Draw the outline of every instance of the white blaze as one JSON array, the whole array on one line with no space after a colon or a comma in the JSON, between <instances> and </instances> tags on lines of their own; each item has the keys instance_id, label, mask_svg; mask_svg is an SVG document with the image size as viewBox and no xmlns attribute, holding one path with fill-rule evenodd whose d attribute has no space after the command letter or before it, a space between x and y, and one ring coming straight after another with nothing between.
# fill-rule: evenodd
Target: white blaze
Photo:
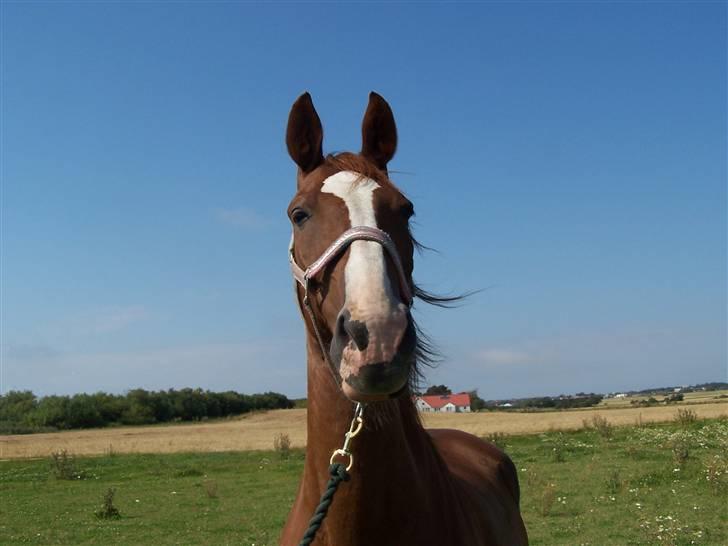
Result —
<instances>
[{"instance_id":1,"label":"white blaze","mask_svg":"<svg viewBox=\"0 0 728 546\"><path fill-rule=\"evenodd\" d=\"M351 243L349 257L345 269L346 300L353 318L382 313L389 309L394 300L386 267L383 247L378 242L358 240ZM323 183L321 192L335 195L345 201L349 214L351 227L366 226L377 228L373 199L374 191L380 187L377 182L350 171L341 171L327 178Z\"/></svg>"}]
</instances>

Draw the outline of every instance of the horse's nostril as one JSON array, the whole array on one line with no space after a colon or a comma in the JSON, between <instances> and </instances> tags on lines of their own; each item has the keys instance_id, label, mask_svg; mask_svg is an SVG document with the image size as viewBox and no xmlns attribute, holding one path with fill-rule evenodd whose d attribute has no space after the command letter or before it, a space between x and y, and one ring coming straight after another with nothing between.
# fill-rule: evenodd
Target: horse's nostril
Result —
<instances>
[{"instance_id":1,"label":"horse's nostril","mask_svg":"<svg viewBox=\"0 0 728 546\"><path fill-rule=\"evenodd\" d=\"M356 320L344 319L342 326L359 351L363 351L367 348L369 340L369 334L365 323Z\"/></svg>"}]
</instances>

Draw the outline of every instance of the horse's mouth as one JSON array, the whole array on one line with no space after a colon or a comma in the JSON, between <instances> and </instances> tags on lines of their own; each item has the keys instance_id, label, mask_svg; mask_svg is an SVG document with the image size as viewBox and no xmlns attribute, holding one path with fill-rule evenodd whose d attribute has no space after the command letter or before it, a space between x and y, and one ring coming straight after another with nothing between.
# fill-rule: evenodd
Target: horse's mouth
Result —
<instances>
[{"instance_id":1,"label":"horse's mouth","mask_svg":"<svg viewBox=\"0 0 728 546\"><path fill-rule=\"evenodd\" d=\"M407 385L410 371L410 364L405 360L396 359L390 363L375 363L362 366L358 369L358 373L351 373L347 375L342 375L342 389L345 395L350 399L357 402L369 402L387 400L402 392Z\"/></svg>"},{"instance_id":2,"label":"horse's mouth","mask_svg":"<svg viewBox=\"0 0 728 546\"><path fill-rule=\"evenodd\" d=\"M331 360L337 368L341 381L341 389L348 398L357 402L369 402L387 400L400 395L408 385L411 372L415 364L415 353L417 337L413 322L408 318L404 331L394 344L389 336L381 330L369 330L368 345L362 350L361 343L357 344L352 338L343 339L344 343L332 343L330 355Z\"/></svg>"}]
</instances>

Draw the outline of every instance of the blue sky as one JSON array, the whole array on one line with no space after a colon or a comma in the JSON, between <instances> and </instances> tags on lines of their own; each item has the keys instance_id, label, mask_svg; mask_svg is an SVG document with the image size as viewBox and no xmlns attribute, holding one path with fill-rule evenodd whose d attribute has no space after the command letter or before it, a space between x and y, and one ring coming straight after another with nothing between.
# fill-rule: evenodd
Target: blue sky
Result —
<instances>
[{"instance_id":1,"label":"blue sky","mask_svg":"<svg viewBox=\"0 0 728 546\"><path fill-rule=\"evenodd\" d=\"M325 151L358 150L361 120L369 91L378 90L393 107L401 139L391 176L416 205L416 237L440 251L417 257L415 276L426 288L445 293L484 288L461 309L441 310L417 305L416 316L439 344L446 359L427 379L459 389L477 388L487 398L627 389L726 380L726 4L721 2L412 4L86 3L2 3L2 355L1 390L30 389L40 394L187 386L255 392L272 389L295 397L305 394L303 328L294 303L285 254L290 228L284 212L295 188L295 168L285 152L284 133L289 106L303 90L310 91L325 127Z\"/></svg>"}]
</instances>

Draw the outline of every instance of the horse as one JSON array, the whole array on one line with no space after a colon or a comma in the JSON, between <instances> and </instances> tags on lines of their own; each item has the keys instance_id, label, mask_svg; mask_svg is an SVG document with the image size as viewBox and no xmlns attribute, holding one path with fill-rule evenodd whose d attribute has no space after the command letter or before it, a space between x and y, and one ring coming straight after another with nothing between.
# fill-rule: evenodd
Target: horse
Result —
<instances>
[{"instance_id":1,"label":"horse","mask_svg":"<svg viewBox=\"0 0 728 546\"><path fill-rule=\"evenodd\" d=\"M309 93L301 94L290 110L285 139L289 155L297 166L296 192L287 209L293 231L290 252L296 299L305 324L307 356L307 446L303 475L280 539L281 546L298 545L328 483L331 452L339 446L353 416L353 402L365 404L365 425L352 448L351 479L340 487L312 544L317 546L520 546L529 543L519 508L519 483L512 459L493 444L461 431L424 429L413 401L413 389L433 350L416 325L410 312L413 298L436 304L447 303L417 287L412 279L414 250L418 245L408 228L415 207L389 178L387 167L397 147L397 131L391 107L380 95L371 92L362 125L362 148L360 153L345 152L323 156L323 128Z\"/></svg>"}]
</instances>

